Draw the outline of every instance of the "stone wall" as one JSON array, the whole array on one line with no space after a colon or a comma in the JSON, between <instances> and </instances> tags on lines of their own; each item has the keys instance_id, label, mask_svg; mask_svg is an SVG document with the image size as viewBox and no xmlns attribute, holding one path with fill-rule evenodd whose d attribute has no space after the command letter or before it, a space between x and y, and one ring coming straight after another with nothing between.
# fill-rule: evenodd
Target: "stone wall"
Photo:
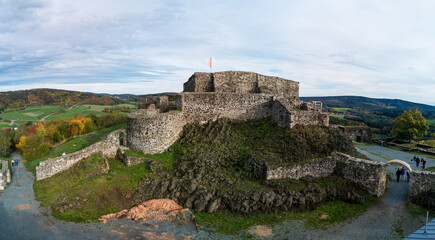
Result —
<instances>
[{"instance_id":1,"label":"stone wall","mask_svg":"<svg viewBox=\"0 0 435 240\"><path fill-rule=\"evenodd\" d=\"M179 137L185 124L185 119L183 113L180 111L171 111L166 113L154 114L149 114L141 110L129 114L127 120L127 143L128 147L135 149L144 153L151 154L161 153L171 146Z\"/></svg>"},{"instance_id":2,"label":"stone wall","mask_svg":"<svg viewBox=\"0 0 435 240\"><path fill-rule=\"evenodd\" d=\"M184 125L190 123L204 123L208 121L214 121L220 118L227 118L245 121L245 120L266 118L272 116L279 126L291 128L297 124L310 125L310 124L328 126L329 122L328 115L313 111L296 110L297 106L289 102L284 97L277 97L268 94L250 93L192 92L183 92L177 97L176 104L179 111L172 111L165 113L158 113L153 110L152 105L147 109L141 109L128 115L127 126L127 138L128 146L147 154L154 154L163 152L178 139Z\"/></svg>"},{"instance_id":3,"label":"stone wall","mask_svg":"<svg viewBox=\"0 0 435 240\"><path fill-rule=\"evenodd\" d=\"M290 124L290 128L298 124L303 125L312 125L329 126L329 115L325 113L321 113L316 111L307 111L297 110L299 111L295 111L291 112L292 118L292 120Z\"/></svg>"},{"instance_id":4,"label":"stone wall","mask_svg":"<svg viewBox=\"0 0 435 240\"><path fill-rule=\"evenodd\" d=\"M408 196L410 201L416 204L430 209L435 210L435 172L421 171L412 171L412 175L413 177L410 182Z\"/></svg>"},{"instance_id":5,"label":"stone wall","mask_svg":"<svg viewBox=\"0 0 435 240\"><path fill-rule=\"evenodd\" d=\"M345 127L341 128L348 137L354 141L361 142L371 142L372 138L372 136L371 129L368 127L355 127L351 126L353 127Z\"/></svg>"},{"instance_id":6,"label":"stone wall","mask_svg":"<svg viewBox=\"0 0 435 240\"><path fill-rule=\"evenodd\" d=\"M101 153L105 157L111 158L116 156L118 148L120 147L120 134L125 134L125 129L121 129L115 131L111 133L102 140L91 145L81 150L62 156L54 158L48 159L39 163L39 166L36 167L36 180L41 180L52 176L58 173L68 169L81 160L85 158L89 157L93 154L97 153Z\"/></svg>"},{"instance_id":7,"label":"stone wall","mask_svg":"<svg viewBox=\"0 0 435 240\"><path fill-rule=\"evenodd\" d=\"M289 100L299 100L299 82L292 81L277 77L267 76L251 72L231 71L224 71L226 72L206 73L194 73L184 85L184 92L208 92L231 93L258 93L271 94L277 96L281 96Z\"/></svg>"},{"instance_id":8,"label":"stone wall","mask_svg":"<svg viewBox=\"0 0 435 240\"><path fill-rule=\"evenodd\" d=\"M184 90L184 92L212 92L214 91L213 80L213 74L211 73L205 73L195 72L183 86Z\"/></svg>"},{"instance_id":9,"label":"stone wall","mask_svg":"<svg viewBox=\"0 0 435 240\"><path fill-rule=\"evenodd\" d=\"M275 179L298 179L309 176L316 178L325 177L330 175L333 173L336 166L336 159L331 157L321 159L315 159L309 162L300 164L279 165L271 164L266 164L267 168L267 173L266 180Z\"/></svg>"},{"instance_id":10,"label":"stone wall","mask_svg":"<svg viewBox=\"0 0 435 240\"><path fill-rule=\"evenodd\" d=\"M141 163L147 162L151 162L151 160L143 158L138 157L128 156L124 151L129 148L125 147L120 147L117 152L117 157L121 159L128 167L140 164Z\"/></svg>"},{"instance_id":11,"label":"stone wall","mask_svg":"<svg viewBox=\"0 0 435 240\"><path fill-rule=\"evenodd\" d=\"M4 190L6 187L7 183L10 183L11 181L11 176L9 168L8 161L4 160L0 160L0 162L2 166L0 170L0 190Z\"/></svg>"},{"instance_id":12,"label":"stone wall","mask_svg":"<svg viewBox=\"0 0 435 240\"><path fill-rule=\"evenodd\" d=\"M385 192L386 184L386 176L384 168L382 163L376 162L369 160L355 158L345 154L335 152L332 157L336 159L336 166L334 174L357 183L361 187L366 190L370 193L375 195L380 196Z\"/></svg>"},{"instance_id":13,"label":"stone wall","mask_svg":"<svg viewBox=\"0 0 435 240\"><path fill-rule=\"evenodd\" d=\"M288 102L284 99L280 98L277 98L274 102L271 109L271 114L278 126L291 128L293 127L292 122L294 122L294 117L295 116L290 113L294 111L294 106L293 106Z\"/></svg>"},{"instance_id":14,"label":"stone wall","mask_svg":"<svg viewBox=\"0 0 435 240\"><path fill-rule=\"evenodd\" d=\"M257 119L270 116L270 111L273 99L274 96L262 94L248 94L226 93L181 93L182 99L182 111L186 116L186 122L191 123L212 120L225 117L228 118L240 120Z\"/></svg>"}]
</instances>

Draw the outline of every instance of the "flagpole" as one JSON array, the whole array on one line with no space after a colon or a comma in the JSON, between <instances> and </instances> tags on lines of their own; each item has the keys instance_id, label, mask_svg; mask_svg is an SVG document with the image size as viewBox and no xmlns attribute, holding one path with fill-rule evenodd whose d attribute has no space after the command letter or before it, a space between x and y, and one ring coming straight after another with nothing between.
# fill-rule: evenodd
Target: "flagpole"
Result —
<instances>
[{"instance_id":1,"label":"flagpole","mask_svg":"<svg viewBox=\"0 0 435 240\"><path fill-rule=\"evenodd\" d=\"M212 57L210 57L209 62L210 72L213 73L212 66Z\"/></svg>"}]
</instances>

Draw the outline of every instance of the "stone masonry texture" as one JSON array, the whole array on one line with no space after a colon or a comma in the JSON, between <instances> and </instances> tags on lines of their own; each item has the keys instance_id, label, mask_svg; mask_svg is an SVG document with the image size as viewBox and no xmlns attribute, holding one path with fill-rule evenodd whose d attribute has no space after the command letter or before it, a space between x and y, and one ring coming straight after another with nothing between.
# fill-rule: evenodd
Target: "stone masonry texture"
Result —
<instances>
[{"instance_id":1,"label":"stone masonry texture","mask_svg":"<svg viewBox=\"0 0 435 240\"><path fill-rule=\"evenodd\" d=\"M299 100L299 82L292 81L277 77L267 76L251 72L231 71L224 71L226 72L206 73L194 73L184 85L184 92L211 92L234 93L264 93L283 97L290 100Z\"/></svg>"},{"instance_id":2,"label":"stone masonry texture","mask_svg":"<svg viewBox=\"0 0 435 240\"><path fill-rule=\"evenodd\" d=\"M279 126L291 128L297 124L309 125L311 124L329 126L329 116L314 110L301 107L308 104L299 101L299 83L277 77L272 77L250 72L227 71L212 73L194 73L184 85L184 92L179 94L176 98L176 107L178 111L165 112L168 108L168 97L162 97L159 103L160 113L153 111L151 106L146 110L142 110L129 114L127 130L127 146L147 154L161 153L177 140L185 124L194 123L204 123L208 121L214 121L220 118L227 118L241 120L260 119L272 116Z\"/></svg>"},{"instance_id":3,"label":"stone masonry texture","mask_svg":"<svg viewBox=\"0 0 435 240\"><path fill-rule=\"evenodd\" d=\"M58 173L68 169L81 160L85 158L89 157L93 154L97 153L101 153L104 157L111 158L116 156L118 148L120 147L120 134L125 133L125 129L121 129L115 131L111 133L107 136L101 141L95 143L81 150L62 156L54 158L48 159L39 163L39 166L36 167L36 180L44 179L52 176Z\"/></svg>"},{"instance_id":4,"label":"stone masonry texture","mask_svg":"<svg viewBox=\"0 0 435 240\"><path fill-rule=\"evenodd\" d=\"M412 171L412 175L413 177L410 182L409 191L408 197L410 201L416 204L430 209L435 210L435 172L421 171Z\"/></svg>"}]
</instances>

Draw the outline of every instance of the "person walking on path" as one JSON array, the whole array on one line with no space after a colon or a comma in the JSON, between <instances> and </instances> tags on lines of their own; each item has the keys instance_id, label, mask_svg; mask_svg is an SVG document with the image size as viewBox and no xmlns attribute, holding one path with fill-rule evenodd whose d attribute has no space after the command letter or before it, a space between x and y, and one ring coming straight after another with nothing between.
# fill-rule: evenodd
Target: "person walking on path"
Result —
<instances>
[{"instance_id":1,"label":"person walking on path","mask_svg":"<svg viewBox=\"0 0 435 240\"><path fill-rule=\"evenodd\" d=\"M410 180L410 176L408 171L406 172L407 178L407 179L408 184Z\"/></svg>"},{"instance_id":2,"label":"person walking on path","mask_svg":"<svg viewBox=\"0 0 435 240\"><path fill-rule=\"evenodd\" d=\"M416 166L419 167L420 159L418 156L416 159Z\"/></svg>"},{"instance_id":3,"label":"person walking on path","mask_svg":"<svg viewBox=\"0 0 435 240\"><path fill-rule=\"evenodd\" d=\"M401 170L398 168L397 172L396 170L397 183L399 183L400 178L401 174Z\"/></svg>"},{"instance_id":4,"label":"person walking on path","mask_svg":"<svg viewBox=\"0 0 435 240\"><path fill-rule=\"evenodd\" d=\"M425 169L426 160L423 158L422 159L422 169Z\"/></svg>"},{"instance_id":5,"label":"person walking on path","mask_svg":"<svg viewBox=\"0 0 435 240\"><path fill-rule=\"evenodd\" d=\"M401 170L402 181L406 180L404 179L405 177L405 170L402 166L400 170Z\"/></svg>"}]
</instances>

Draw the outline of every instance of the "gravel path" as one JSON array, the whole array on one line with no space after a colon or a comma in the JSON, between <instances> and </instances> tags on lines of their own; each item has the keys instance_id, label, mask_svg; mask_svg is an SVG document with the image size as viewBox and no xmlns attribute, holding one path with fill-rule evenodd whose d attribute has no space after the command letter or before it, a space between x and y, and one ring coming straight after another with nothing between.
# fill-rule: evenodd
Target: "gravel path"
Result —
<instances>
[{"instance_id":1,"label":"gravel path","mask_svg":"<svg viewBox=\"0 0 435 240\"><path fill-rule=\"evenodd\" d=\"M383 197L377 202L367 211L358 217L347 222L329 226L326 230L312 229L305 229L303 221L289 221L273 226L273 235L264 239L293 239L297 240L320 239L328 240L369 239L401 239L419 229L424 223L425 216L413 216L406 205L409 184L405 181L398 182L392 181ZM377 146L360 145L356 149L374 161L383 162L388 161L383 157L402 160L410 163L410 159L415 155ZM242 235L232 236L228 236L216 234L211 234L201 231L198 235L198 239L239 239ZM428 159L427 167L433 166L435 159ZM396 172L397 166L391 166L386 169ZM417 170L416 164L411 164L412 168Z\"/></svg>"},{"instance_id":2,"label":"gravel path","mask_svg":"<svg viewBox=\"0 0 435 240\"><path fill-rule=\"evenodd\" d=\"M154 223L152 222L145 224L136 223L130 220L110 220L108 224L96 223L79 224L61 221L54 218L45 216L44 209L40 208L40 203L35 200L33 186L34 177L20 161L18 166L12 168L12 182L4 191L0 192L0 240L45 239L43 240L56 239L143 239L184 239L196 233L196 226L192 225L175 225L172 223ZM13 158L21 158L16 153Z\"/></svg>"},{"instance_id":3,"label":"gravel path","mask_svg":"<svg viewBox=\"0 0 435 240\"><path fill-rule=\"evenodd\" d=\"M382 162L386 162L387 160L379 156L382 156L391 159L395 159L402 160L406 162L411 166L413 170L421 170L421 162L418 168L417 168L416 164L411 162L412 157L413 158L414 154L409 153L396 150L390 148L373 145L368 145L363 144L356 146L357 150L367 156L372 160ZM427 158L429 157L422 157L427 160L426 164L426 168L435 167L435 157ZM422 156L416 155L421 158Z\"/></svg>"}]
</instances>

